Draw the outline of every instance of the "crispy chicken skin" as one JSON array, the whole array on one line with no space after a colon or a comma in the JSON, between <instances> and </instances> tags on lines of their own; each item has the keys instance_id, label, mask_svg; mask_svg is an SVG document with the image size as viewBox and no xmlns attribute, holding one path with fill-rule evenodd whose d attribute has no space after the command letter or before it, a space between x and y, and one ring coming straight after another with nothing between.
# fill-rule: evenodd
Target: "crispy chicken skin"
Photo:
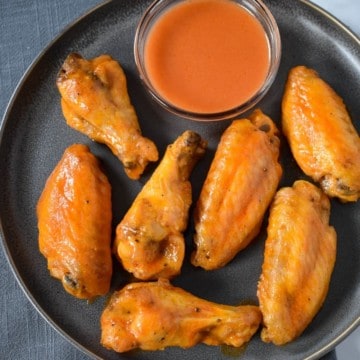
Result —
<instances>
[{"instance_id":1,"label":"crispy chicken skin","mask_svg":"<svg viewBox=\"0 0 360 360\"><path fill-rule=\"evenodd\" d=\"M66 59L59 73L57 80L57 85L62 97L61 102L63 113L68 125L83 133L92 139L107 145L123 164L126 174L132 179L139 179L148 162L158 161L158 152L154 143L141 135L141 131L135 109L131 104L127 90L126 77L120 65L108 55L103 55L88 61L79 55L72 53Z\"/></svg>"},{"instance_id":2,"label":"crispy chicken skin","mask_svg":"<svg viewBox=\"0 0 360 360\"><path fill-rule=\"evenodd\" d=\"M281 345L296 339L304 330L316 315L323 303L327 294L336 256L336 234L334 228L329 225L330 203L326 195L316 186L300 179L294 183L293 187L282 188L276 195L271 208L261 277L258 286L258 295L264 326L261 335L263 341Z\"/></svg>"},{"instance_id":3,"label":"crispy chicken skin","mask_svg":"<svg viewBox=\"0 0 360 360\"><path fill-rule=\"evenodd\" d=\"M309 176L319 183L327 195L340 198L344 202L357 200L360 196L360 138L352 123L346 108L342 100L328 84L320 78L314 70L299 65L290 71L286 85L282 103L282 123L283 131L289 142L293 155L301 169Z\"/></svg>"},{"instance_id":4,"label":"crispy chicken skin","mask_svg":"<svg viewBox=\"0 0 360 360\"><path fill-rule=\"evenodd\" d=\"M137 348L145 350L159 350L171 346L179 346L183 348L188 348L202 342L209 345L218 345L225 344L238 347L249 341L259 327L262 317L258 306L233 306L216 304L199 298L177 287L172 286L167 280L161 279L157 282L137 283L130 284L121 290L113 294L101 317L101 344L107 348L120 352L125 352Z\"/></svg>"},{"instance_id":5,"label":"crispy chicken skin","mask_svg":"<svg viewBox=\"0 0 360 360\"><path fill-rule=\"evenodd\" d=\"M39 247L42 254L47 258L50 274L61 281L66 291L78 298L89 299L106 294L109 290L112 271L111 246L111 188L106 176L100 169L98 161L85 145L75 144L66 149L62 158L48 179L37 205L37 209L39 236Z\"/></svg>"},{"instance_id":6,"label":"crispy chicken skin","mask_svg":"<svg viewBox=\"0 0 360 360\"><path fill-rule=\"evenodd\" d=\"M258 233L265 213L275 193L283 171L278 161L280 140L277 135L278 131L271 119L259 110L255 110L248 119L235 120L227 129L222 136L196 206L195 213L195 229L196 233L194 237L196 248L192 255L192 264L208 270L216 269L224 266L235 257L238 252L247 246Z\"/></svg>"},{"instance_id":7,"label":"crispy chicken skin","mask_svg":"<svg viewBox=\"0 0 360 360\"><path fill-rule=\"evenodd\" d=\"M192 200L192 192L191 185L188 179L195 164L205 152L206 143L197 133L190 131L185 131L173 144L169 145L161 162L149 180L138 195L123 219L117 227L114 245L114 251L125 269L131 273L137 278L142 280L153 279L160 277L170 278L180 272L184 256L184 239L182 233L187 228L188 213Z\"/></svg>"}]
</instances>

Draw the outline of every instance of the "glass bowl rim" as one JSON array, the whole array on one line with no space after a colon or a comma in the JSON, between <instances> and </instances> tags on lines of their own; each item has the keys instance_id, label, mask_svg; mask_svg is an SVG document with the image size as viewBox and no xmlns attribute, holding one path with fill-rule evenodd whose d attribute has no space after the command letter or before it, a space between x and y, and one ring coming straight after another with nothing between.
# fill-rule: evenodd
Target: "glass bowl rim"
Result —
<instances>
[{"instance_id":1,"label":"glass bowl rim","mask_svg":"<svg viewBox=\"0 0 360 360\"><path fill-rule=\"evenodd\" d=\"M145 11L140 20L136 29L134 43L134 56L137 69L141 80L152 98L166 110L175 115L191 120L206 122L234 119L249 110L255 107L267 93L275 79L279 69L282 51L280 32L276 21L269 9L262 0L228 0L238 4L248 10L261 24L265 32L268 41L270 56L269 68L264 81L260 88L246 101L234 107L224 111L208 113L196 112L190 111L179 107L169 102L160 95L151 83L147 76L145 67L141 53L141 42L146 40L145 34L150 23L155 19L155 21L172 6L187 0L154 0ZM256 6L256 12L248 9L249 5ZM265 28L263 21L267 24Z\"/></svg>"}]
</instances>

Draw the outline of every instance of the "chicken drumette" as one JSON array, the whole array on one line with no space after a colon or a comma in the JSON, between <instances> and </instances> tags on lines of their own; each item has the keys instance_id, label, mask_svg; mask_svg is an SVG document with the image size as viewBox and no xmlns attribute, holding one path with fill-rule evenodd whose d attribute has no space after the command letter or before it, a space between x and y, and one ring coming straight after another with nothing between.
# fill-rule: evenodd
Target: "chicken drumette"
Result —
<instances>
[{"instance_id":1,"label":"chicken drumette","mask_svg":"<svg viewBox=\"0 0 360 360\"><path fill-rule=\"evenodd\" d=\"M133 179L139 178L148 163L158 160L158 152L154 142L142 136L135 109L130 103L124 71L118 63L108 55L103 55L88 61L79 55L72 53L66 59L59 73L57 80L57 85L62 97L61 102L63 113L68 125L85 134L94 140L106 144L121 161L128 176Z\"/></svg>"},{"instance_id":2,"label":"chicken drumette","mask_svg":"<svg viewBox=\"0 0 360 360\"><path fill-rule=\"evenodd\" d=\"M182 232L187 228L188 213L192 200L192 192L191 185L188 179L195 164L205 151L206 143L199 135L191 131L185 131L173 144L169 145L161 162L149 180L138 195L123 219L117 227L114 245L114 251L120 260L124 268L138 278L143 280L161 277L169 278L179 273L183 261L185 244Z\"/></svg>"},{"instance_id":3,"label":"chicken drumette","mask_svg":"<svg viewBox=\"0 0 360 360\"><path fill-rule=\"evenodd\" d=\"M157 282L139 283L130 284L121 290L113 294L101 317L101 327L102 331L101 340L102 345L118 352L123 352L138 348L145 350L157 350L172 346L178 346L188 348L202 342L209 345L219 345L224 344L239 347L250 340L259 327L262 317L258 307L249 305L237 306L222 305L201 299L177 287L172 286L167 280L162 279Z\"/></svg>"}]
</instances>

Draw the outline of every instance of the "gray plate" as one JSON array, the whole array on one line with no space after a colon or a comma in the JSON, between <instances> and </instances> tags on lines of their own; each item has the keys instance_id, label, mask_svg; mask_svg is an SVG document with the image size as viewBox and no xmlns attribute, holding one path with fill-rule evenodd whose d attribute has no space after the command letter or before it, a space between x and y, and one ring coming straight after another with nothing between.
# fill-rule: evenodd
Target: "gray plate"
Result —
<instances>
[{"instance_id":1,"label":"gray plate","mask_svg":"<svg viewBox=\"0 0 360 360\"><path fill-rule=\"evenodd\" d=\"M360 323L360 203L342 204L336 200L332 201L331 222L338 232L338 256L328 296L322 309L300 338L289 345L278 347L261 342L258 333L241 353L230 354L227 348L200 345L188 350L173 348L160 352L134 352L120 355L102 348L99 342L100 335L99 318L106 301L105 297L91 304L73 298L64 291L60 283L49 276L45 260L38 251L35 206L47 178L67 147L74 143L86 143L102 161L113 187L113 204L114 226L118 223L151 173L152 169L138 182L131 181L124 174L121 165L106 147L95 143L66 125L61 112L58 92L55 86L56 74L68 52L77 51L87 58L108 52L121 63L127 75L130 95L137 110L144 134L155 140L162 155L166 145L174 140L184 129L194 129L209 141L209 152L196 168L192 177L194 200L197 197L221 133L230 122L202 124L167 115L148 97L138 78L133 57L133 43L135 28L143 12L151 1L131 0L108 3L98 7L72 25L44 51L26 73L11 101L2 124L0 150L0 205L3 243L9 262L26 295L47 321L72 342L90 356L107 359L226 359L236 357L243 359L316 359L331 349ZM278 22L283 42L283 57L277 80L259 106L279 124L280 116L280 103L287 72L292 66L303 64L315 68L344 98L358 131L360 130L360 41L338 22L306 1L271 0L267 2ZM196 269L189 265L191 246L192 222L186 233L188 250L182 274L172 282L201 297L220 303L233 304L256 302L256 288L261 269L266 224L265 220L262 232L249 247L239 254L233 262L223 269L211 272ZM280 158L285 170L281 185L291 185L294 180L305 177L296 165L284 140ZM112 290L118 289L129 281L129 276L115 263Z\"/></svg>"}]
</instances>

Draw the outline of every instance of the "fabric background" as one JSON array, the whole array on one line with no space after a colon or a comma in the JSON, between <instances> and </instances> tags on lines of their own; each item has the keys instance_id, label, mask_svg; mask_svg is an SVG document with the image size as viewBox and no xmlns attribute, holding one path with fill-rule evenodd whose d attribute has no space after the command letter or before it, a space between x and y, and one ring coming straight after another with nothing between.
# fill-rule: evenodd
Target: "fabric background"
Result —
<instances>
[{"instance_id":1,"label":"fabric background","mask_svg":"<svg viewBox=\"0 0 360 360\"><path fill-rule=\"evenodd\" d=\"M62 30L75 19L100 2L99 0L14 0L10 1L0 0L0 118L2 118L13 91L28 67L45 46ZM73 346L50 326L35 309L23 293L12 272L2 248L0 248L0 359L10 360L41 360L45 359L54 360L88 360L89 358ZM351 18L351 10L346 11L343 0L337 2L344 22ZM322 360L336 360L335 351L326 356ZM360 33L360 29L358 26L356 30Z\"/></svg>"}]
</instances>

